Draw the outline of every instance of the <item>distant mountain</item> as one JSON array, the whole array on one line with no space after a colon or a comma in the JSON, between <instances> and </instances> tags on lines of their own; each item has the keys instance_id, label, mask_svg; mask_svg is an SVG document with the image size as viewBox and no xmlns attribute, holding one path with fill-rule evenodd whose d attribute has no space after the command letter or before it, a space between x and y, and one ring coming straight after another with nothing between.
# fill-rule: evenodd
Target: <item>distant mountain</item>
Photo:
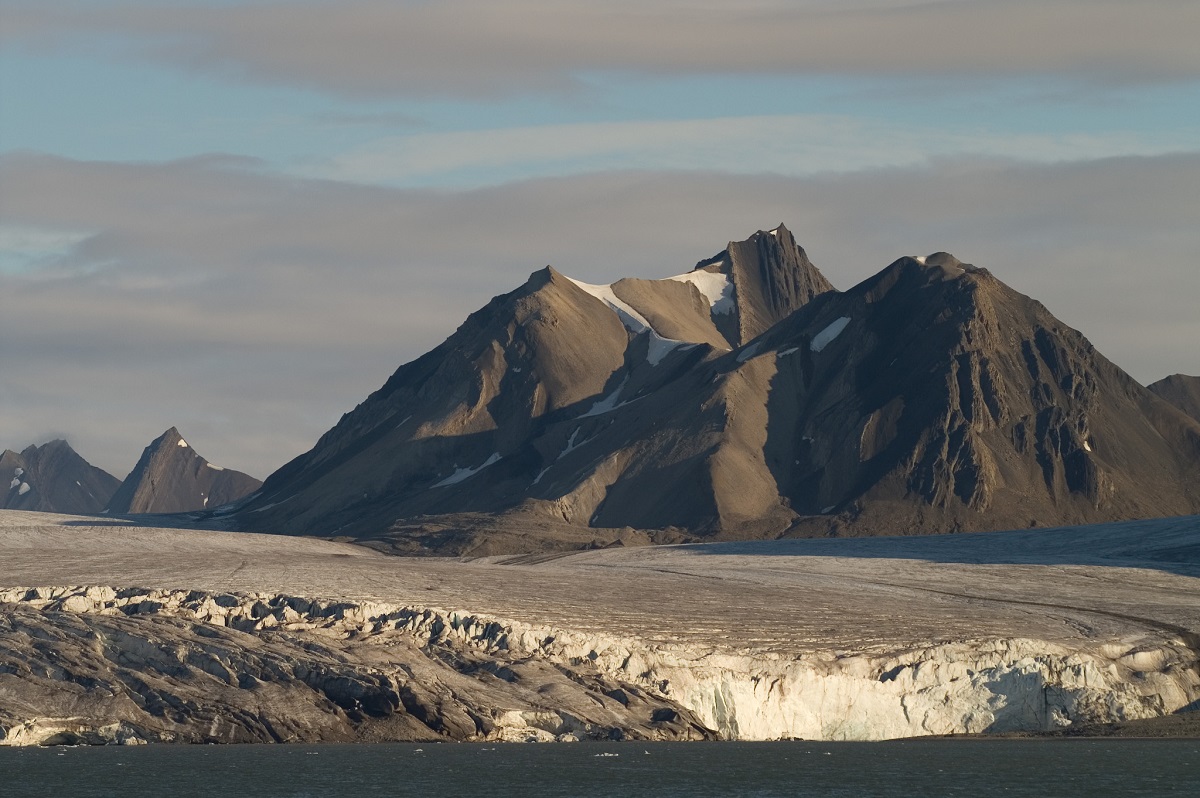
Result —
<instances>
[{"instance_id":1,"label":"distant mountain","mask_svg":"<svg viewBox=\"0 0 1200 798\"><path fill-rule=\"evenodd\" d=\"M6 492L0 496L0 509L14 509L73 514L91 514L100 512L120 485L119 480L101 469L90 464L74 451L66 441L54 440L40 446L29 446L19 454L11 450L4 450L0 455L0 478L9 480Z\"/></svg>"},{"instance_id":2,"label":"distant mountain","mask_svg":"<svg viewBox=\"0 0 1200 798\"><path fill-rule=\"evenodd\" d=\"M222 468L209 463L187 444L176 428L172 427L146 447L133 470L115 492L105 509L113 513L169 513L195 511L216 507L241 499L260 487L260 481L243 473Z\"/></svg>"},{"instance_id":3,"label":"distant mountain","mask_svg":"<svg viewBox=\"0 0 1200 798\"><path fill-rule=\"evenodd\" d=\"M1149 390L1172 404L1195 420L1200 421L1200 377L1180 374L1175 374L1154 383L1148 386Z\"/></svg>"},{"instance_id":4,"label":"distant mountain","mask_svg":"<svg viewBox=\"0 0 1200 798\"><path fill-rule=\"evenodd\" d=\"M353 537L400 550L474 554L630 542L816 534L905 534L1075 523L1200 512L1200 424L1186 418L1100 355L1084 337L990 274L943 253L899 260L846 293L835 292L783 226L735 243L686 274L662 280L625 279L607 286L580 283L548 267L474 314L442 345L403 367L303 455L279 470L233 518L243 528Z\"/></svg>"}]
</instances>

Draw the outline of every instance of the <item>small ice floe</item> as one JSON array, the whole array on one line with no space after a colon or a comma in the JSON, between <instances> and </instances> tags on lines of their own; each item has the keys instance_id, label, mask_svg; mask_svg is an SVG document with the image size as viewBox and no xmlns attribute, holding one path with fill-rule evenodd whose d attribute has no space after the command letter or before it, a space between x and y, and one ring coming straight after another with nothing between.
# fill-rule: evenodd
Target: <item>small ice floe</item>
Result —
<instances>
[{"instance_id":1,"label":"small ice floe","mask_svg":"<svg viewBox=\"0 0 1200 798\"><path fill-rule=\"evenodd\" d=\"M29 484L23 481L20 485L18 492L18 495L23 495L29 492L31 488Z\"/></svg>"},{"instance_id":2,"label":"small ice floe","mask_svg":"<svg viewBox=\"0 0 1200 798\"><path fill-rule=\"evenodd\" d=\"M594 757L618 757L619 755L618 753L608 752L603 752L601 753L594 754Z\"/></svg>"},{"instance_id":3,"label":"small ice floe","mask_svg":"<svg viewBox=\"0 0 1200 798\"><path fill-rule=\"evenodd\" d=\"M846 327L851 321L850 317L841 316L826 327L813 338L810 345L811 351L816 352L820 352L841 334Z\"/></svg>"},{"instance_id":4,"label":"small ice floe","mask_svg":"<svg viewBox=\"0 0 1200 798\"><path fill-rule=\"evenodd\" d=\"M478 466L471 468L456 468L454 473L432 486L434 488L447 486L460 483L486 468L499 461L502 456L498 453L493 453L488 459Z\"/></svg>"}]
</instances>

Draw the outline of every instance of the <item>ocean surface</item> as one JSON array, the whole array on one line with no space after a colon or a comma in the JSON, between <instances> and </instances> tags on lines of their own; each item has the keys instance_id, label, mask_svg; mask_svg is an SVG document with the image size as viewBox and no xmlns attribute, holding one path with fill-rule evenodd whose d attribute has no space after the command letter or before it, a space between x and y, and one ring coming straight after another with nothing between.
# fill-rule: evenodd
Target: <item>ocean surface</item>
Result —
<instances>
[{"instance_id":1,"label":"ocean surface","mask_svg":"<svg viewBox=\"0 0 1200 798\"><path fill-rule=\"evenodd\" d=\"M236 796L246 798L324 798L332 796L690 796L1054 796L1200 796L1200 740L920 740L873 743L739 743L419 744L287 746L167 746L0 749L0 796L81 798L159 796Z\"/></svg>"}]
</instances>

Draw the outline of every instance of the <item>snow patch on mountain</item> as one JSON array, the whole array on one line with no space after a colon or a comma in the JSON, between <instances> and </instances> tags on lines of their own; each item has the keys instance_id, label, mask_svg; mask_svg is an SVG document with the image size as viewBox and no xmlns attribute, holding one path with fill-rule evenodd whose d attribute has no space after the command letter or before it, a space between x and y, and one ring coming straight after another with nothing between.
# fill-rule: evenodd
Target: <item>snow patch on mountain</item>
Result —
<instances>
[{"instance_id":1,"label":"snow patch on mountain","mask_svg":"<svg viewBox=\"0 0 1200 798\"><path fill-rule=\"evenodd\" d=\"M478 466L471 468L456 468L454 473L432 486L436 488L457 484L469 478L477 473L499 461L502 456L498 453L493 453L488 459Z\"/></svg>"},{"instance_id":2,"label":"snow patch on mountain","mask_svg":"<svg viewBox=\"0 0 1200 798\"><path fill-rule=\"evenodd\" d=\"M693 284L708 301L713 314L729 314L735 309L734 288L732 281L724 274L697 270L684 274L670 277L664 279Z\"/></svg>"},{"instance_id":3,"label":"snow patch on mountain","mask_svg":"<svg viewBox=\"0 0 1200 798\"><path fill-rule=\"evenodd\" d=\"M820 352L842 333L851 320L850 317L843 316L837 319L826 327L813 338L810 347L813 352Z\"/></svg>"},{"instance_id":4,"label":"snow patch on mountain","mask_svg":"<svg viewBox=\"0 0 1200 798\"><path fill-rule=\"evenodd\" d=\"M652 331L652 327L646 319L632 307L617 297L610 285L595 285L568 278L576 286L607 304L618 316L625 327L636 333Z\"/></svg>"},{"instance_id":5,"label":"snow patch on mountain","mask_svg":"<svg viewBox=\"0 0 1200 798\"><path fill-rule=\"evenodd\" d=\"M736 357L737 362L743 363L750 359L756 355L760 346L760 342L757 341L744 348Z\"/></svg>"}]
</instances>

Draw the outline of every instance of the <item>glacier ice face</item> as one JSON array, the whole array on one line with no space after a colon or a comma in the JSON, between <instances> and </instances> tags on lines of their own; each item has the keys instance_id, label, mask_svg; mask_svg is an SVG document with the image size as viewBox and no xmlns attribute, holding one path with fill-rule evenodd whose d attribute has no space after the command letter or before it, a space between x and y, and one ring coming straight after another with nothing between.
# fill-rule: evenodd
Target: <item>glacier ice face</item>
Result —
<instances>
[{"instance_id":1,"label":"glacier ice face","mask_svg":"<svg viewBox=\"0 0 1200 798\"><path fill-rule=\"evenodd\" d=\"M198 591L136 591L94 586L2 590L0 602L71 613L162 615L263 635L278 630L330 639L363 641L377 635L401 633L421 651L448 645L497 661L545 662L569 675L637 686L665 706L675 706L721 738L743 740L789 739L870 740L938 734L1050 730L1080 722L1105 722L1162 716L1200 698L1200 679L1194 669L1195 653L1182 641L1166 637L1100 645L1085 650L1032 639L985 639L931 646L887 654L789 656L765 652L738 653L692 644L649 644L637 639L516 622L481 614L371 602L348 602L259 594L205 594ZM595 730L574 714L496 707L496 726L479 739L518 740L576 739ZM22 738L11 724L7 742L17 744ZM130 652L132 661L146 652Z\"/></svg>"}]
</instances>

